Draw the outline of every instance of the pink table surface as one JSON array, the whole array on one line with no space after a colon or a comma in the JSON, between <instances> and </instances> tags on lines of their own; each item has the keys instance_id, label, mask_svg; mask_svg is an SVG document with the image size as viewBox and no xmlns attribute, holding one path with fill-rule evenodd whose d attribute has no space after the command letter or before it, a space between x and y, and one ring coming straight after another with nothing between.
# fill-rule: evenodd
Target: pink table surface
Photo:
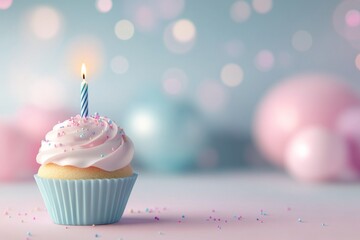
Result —
<instances>
[{"instance_id":1,"label":"pink table surface","mask_svg":"<svg viewBox=\"0 0 360 240\"><path fill-rule=\"evenodd\" d=\"M260 172L233 172L227 173L167 176L161 176L140 174L122 218L118 224L98 226L63 226L53 224L46 211L38 189L34 182L22 183L0 183L0 239L8 240L17 239L29 239L34 240L47 239L112 239L116 240L145 239L271 239L281 240L286 239L299 240L308 239L360 239L360 184L336 184L314 185L297 183L286 176L278 173Z\"/></svg>"}]
</instances>

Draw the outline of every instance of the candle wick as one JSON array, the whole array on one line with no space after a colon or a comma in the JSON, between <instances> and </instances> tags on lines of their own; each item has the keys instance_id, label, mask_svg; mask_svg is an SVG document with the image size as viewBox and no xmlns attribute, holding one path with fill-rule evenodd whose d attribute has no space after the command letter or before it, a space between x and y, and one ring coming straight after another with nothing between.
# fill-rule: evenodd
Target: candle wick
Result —
<instances>
[{"instance_id":1,"label":"candle wick","mask_svg":"<svg viewBox=\"0 0 360 240\"><path fill-rule=\"evenodd\" d=\"M84 81L85 79L85 74L83 72L82 77Z\"/></svg>"}]
</instances>

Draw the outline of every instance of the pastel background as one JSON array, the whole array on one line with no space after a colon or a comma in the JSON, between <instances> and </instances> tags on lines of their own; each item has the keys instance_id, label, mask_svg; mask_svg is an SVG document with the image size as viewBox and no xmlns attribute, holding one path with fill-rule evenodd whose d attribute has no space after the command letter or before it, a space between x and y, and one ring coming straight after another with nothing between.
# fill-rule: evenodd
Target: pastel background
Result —
<instances>
[{"instance_id":1,"label":"pastel background","mask_svg":"<svg viewBox=\"0 0 360 240\"><path fill-rule=\"evenodd\" d=\"M88 71L90 113L98 112L115 120L134 141L136 149L135 165L139 170L169 173L193 171L214 171L249 168L263 169L273 168L272 161L281 166L285 155L290 173L299 178L313 180L332 179L338 168L345 168L341 173L348 179L357 174L358 158L356 154L358 139L357 121L360 117L358 96L360 76L360 1L353 0L347 1L329 0L325 1L229 0L215 1L156 0L40 1L0 0L0 119L2 160L6 166L0 173L2 180L14 180L28 178L36 168L35 158L41 139L54 124L80 112L80 63L86 63ZM302 132L294 138L292 130L278 138L270 134L273 129L278 134L276 116L280 116L282 127L288 123L289 110L298 110L296 119L302 124L290 127ZM299 144L309 146L310 156L304 159L311 164L304 166L299 163L304 157L296 152ZM266 98L267 92L283 80L284 89L274 93L274 98ZM308 168L320 170L309 176L304 176L301 171ZM350 134L351 144L343 139L346 131L357 132L355 137ZM23 173L16 170L17 164L24 164ZM337 120L352 109L346 120ZM259 104L265 109L256 116ZM327 153L335 159L320 161L328 157L323 154ZM309 124L310 130L298 127ZM318 161L318 166L310 165Z\"/></svg>"}]
</instances>

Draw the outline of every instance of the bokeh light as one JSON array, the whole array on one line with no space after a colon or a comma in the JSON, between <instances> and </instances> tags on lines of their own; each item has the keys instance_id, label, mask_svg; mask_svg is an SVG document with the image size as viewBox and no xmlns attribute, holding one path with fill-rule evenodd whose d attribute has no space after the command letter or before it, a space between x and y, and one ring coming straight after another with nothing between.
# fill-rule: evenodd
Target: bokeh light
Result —
<instances>
[{"instance_id":1,"label":"bokeh light","mask_svg":"<svg viewBox=\"0 0 360 240\"><path fill-rule=\"evenodd\" d=\"M155 116L148 111L144 110L135 113L132 117L132 130L136 135L137 136L143 138L147 138L152 136L156 130L157 127L156 124Z\"/></svg>"},{"instance_id":2,"label":"bokeh light","mask_svg":"<svg viewBox=\"0 0 360 240\"><path fill-rule=\"evenodd\" d=\"M127 59L123 56L115 56L111 61L110 66L113 72L117 74L123 74L127 72L129 68L129 63Z\"/></svg>"},{"instance_id":3,"label":"bokeh light","mask_svg":"<svg viewBox=\"0 0 360 240\"><path fill-rule=\"evenodd\" d=\"M334 11L333 16L333 24L335 29L337 33L347 40L348 40L351 45L356 49L360 49L360 23L359 25L360 18L359 13L360 5L360 1L354 0L348 0L346 1L341 1Z\"/></svg>"},{"instance_id":4,"label":"bokeh light","mask_svg":"<svg viewBox=\"0 0 360 240\"><path fill-rule=\"evenodd\" d=\"M157 17L154 11L150 6L146 5L141 5L137 7L134 12L134 23L136 27L137 30L147 32L147 31L151 31L156 27L157 23L158 22Z\"/></svg>"},{"instance_id":5,"label":"bokeh light","mask_svg":"<svg viewBox=\"0 0 360 240\"><path fill-rule=\"evenodd\" d=\"M195 37L196 33L196 29L195 26L190 20L186 19L183 19L176 21L172 29L172 32L175 39L180 42L188 42L192 41Z\"/></svg>"},{"instance_id":6,"label":"bokeh light","mask_svg":"<svg viewBox=\"0 0 360 240\"><path fill-rule=\"evenodd\" d=\"M225 85L226 85L230 87L234 87L239 85L243 79L244 75L243 70L239 65L232 63L231 63L224 65L221 71L221 79Z\"/></svg>"},{"instance_id":7,"label":"bokeh light","mask_svg":"<svg viewBox=\"0 0 360 240\"><path fill-rule=\"evenodd\" d=\"M358 70L360 70L360 54L357 54L356 58L355 59L355 65Z\"/></svg>"},{"instance_id":8,"label":"bokeh light","mask_svg":"<svg viewBox=\"0 0 360 240\"><path fill-rule=\"evenodd\" d=\"M228 101L228 97L222 85L217 82L208 80L203 82L202 82L198 89L197 94L197 102L201 109L202 110L207 113L217 113L223 110Z\"/></svg>"},{"instance_id":9,"label":"bokeh light","mask_svg":"<svg viewBox=\"0 0 360 240\"><path fill-rule=\"evenodd\" d=\"M158 14L162 19L172 19L177 17L182 13L185 6L185 1L183 0L155 0L156 5Z\"/></svg>"},{"instance_id":10,"label":"bokeh light","mask_svg":"<svg viewBox=\"0 0 360 240\"><path fill-rule=\"evenodd\" d=\"M251 15L251 6L246 2L242 0L234 3L232 5L230 9L230 16L232 20L239 23L248 20L248 19Z\"/></svg>"},{"instance_id":11,"label":"bokeh light","mask_svg":"<svg viewBox=\"0 0 360 240\"><path fill-rule=\"evenodd\" d=\"M125 19L117 22L115 26L115 33L117 37L121 40L128 40L132 38L134 34L135 31L133 23L130 21Z\"/></svg>"},{"instance_id":12,"label":"bokeh light","mask_svg":"<svg viewBox=\"0 0 360 240\"><path fill-rule=\"evenodd\" d=\"M40 6L35 9L31 14L30 19L30 27L35 36L39 39L44 40L48 40L52 39L58 35L61 28L62 23L62 19L60 15L54 8L47 6Z\"/></svg>"},{"instance_id":13,"label":"bokeh light","mask_svg":"<svg viewBox=\"0 0 360 240\"><path fill-rule=\"evenodd\" d=\"M273 4L272 0L252 0L252 5L254 9L257 13L264 14L270 12L273 6Z\"/></svg>"},{"instance_id":14,"label":"bokeh light","mask_svg":"<svg viewBox=\"0 0 360 240\"><path fill-rule=\"evenodd\" d=\"M175 68L171 68L166 71L163 75L163 88L166 93L170 95L181 95L184 91L187 85L188 78L186 74L183 70Z\"/></svg>"},{"instance_id":15,"label":"bokeh light","mask_svg":"<svg viewBox=\"0 0 360 240\"><path fill-rule=\"evenodd\" d=\"M173 53L178 54L183 54L188 52L192 49L195 44L195 37L191 39L192 40L186 42L182 42L175 38L173 33L174 33L173 27L174 29L174 23L170 23L165 29L164 33L163 38L165 45L166 48Z\"/></svg>"},{"instance_id":16,"label":"bokeh light","mask_svg":"<svg viewBox=\"0 0 360 240\"><path fill-rule=\"evenodd\" d=\"M312 41L312 36L309 32L302 30L298 30L300 31L295 32L292 37L292 45L294 49L300 52L304 52L309 50L312 46L313 40Z\"/></svg>"},{"instance_id":17,"label":"bokeh light","mask_svg":"<svg viewBox=\"0 0 360 240\"><path fill-rule=\"evenodd\" d=\"M87 71L87 81L91 81L96 78L97 75L100 74L103 69L105 56L104 53L104 46L102 42L96 37L92 36L81 36L72 40L72 41L67 48L64 61L66 65L68 65L70 69L72 74L72 78L79 81L80 75L80 71L82 63L86 63Z\"/></svg>"},{"instance_id":18,"label":"bokeh light","mask_svg":"<svg viewBox=\"0 0 360 240\"><path fill-rule=\"evenodd\" d=\"M98 11L102 13L106 13L110 11L112 8L112 4L113 6L112 0L96 0L96 4L95 4Z\"/></svg>"},{"instance_id":19,"label":"bokeh light","mask_svg":"<svg viewBox=\"0 0 360 240\"><path fill-rule=\"evenodd\" d=\"M359 25L360 21L360 14L358 10L352 9L353 10L349 10L346 14L345 19L347 25L351 27L357 27Z\"/></svg>"},{"instance_id":20,"label":"bokeh light","mask_svg":"<svg viewBox=\"0 0 360 240\"><path fill-rule=\"evenodd\" d=\"M10 8L13 2L13 0L0 0L0 10L5 10L9 8Z\"/></svg>"},{"instance_id":21,"label":"bokeh light","mask_svg":"<svg viewBox=\"0 0 360 240\"><path fill-rule=\"evenodd\" d=\"M264 72L269 71L273 68L274 64L274 57L272 52L268 50L262 50L256 55L255 60L255 65L258 70Z\"/></svg>"}]
</instances>

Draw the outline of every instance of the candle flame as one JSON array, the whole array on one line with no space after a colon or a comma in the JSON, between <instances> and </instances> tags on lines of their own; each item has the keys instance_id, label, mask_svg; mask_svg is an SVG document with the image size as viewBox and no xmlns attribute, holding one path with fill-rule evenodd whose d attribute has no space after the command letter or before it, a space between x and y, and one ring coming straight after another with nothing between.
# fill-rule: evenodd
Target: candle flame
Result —
<instances>
[{"instance_id":1,"label":"candle flame","mask_svg":"<svg viewBox=\"0 0 360 240\"><path fill-rule=\"evenodd\" d=\"M85 80L86 74L86 66L83 62L81 69L81 71L82 79Z\"/></svg>"}]
</instances>

